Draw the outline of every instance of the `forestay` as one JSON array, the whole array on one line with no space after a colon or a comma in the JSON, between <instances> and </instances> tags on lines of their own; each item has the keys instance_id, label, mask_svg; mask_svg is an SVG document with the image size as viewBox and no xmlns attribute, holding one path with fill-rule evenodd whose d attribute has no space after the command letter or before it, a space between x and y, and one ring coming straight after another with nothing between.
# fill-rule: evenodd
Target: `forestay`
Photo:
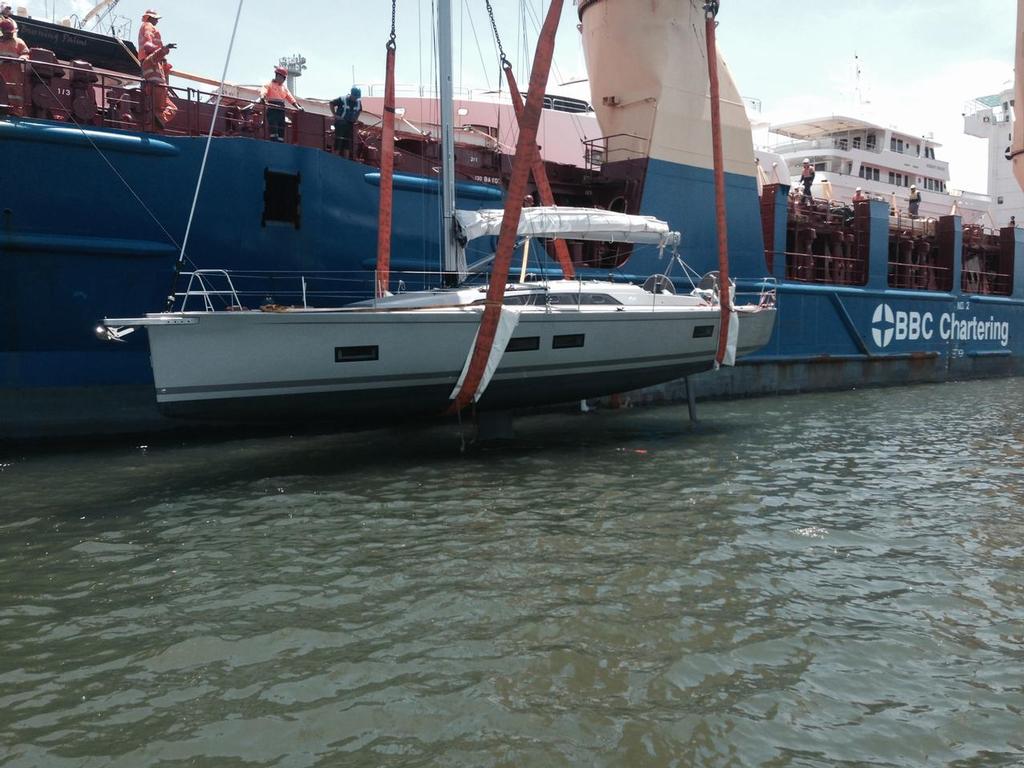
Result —
<instances>
[{"instance_id":1,"label":"forestay","mask_svg":"<svg viewBox=\"0 0 1024 768\"><path fill-rule=\"evenodd\" d=\"M669 230L668 223L653 217L627 214L597 209L555 206L523 208L517 232L519 236L657 245L661 247L679 245L680 233ZM502 223L503 211L499 209L485 209L474 211L456 210L456 218L461 232L467 241L486 236L498 236Z\"/></svg>"}]
</instances>

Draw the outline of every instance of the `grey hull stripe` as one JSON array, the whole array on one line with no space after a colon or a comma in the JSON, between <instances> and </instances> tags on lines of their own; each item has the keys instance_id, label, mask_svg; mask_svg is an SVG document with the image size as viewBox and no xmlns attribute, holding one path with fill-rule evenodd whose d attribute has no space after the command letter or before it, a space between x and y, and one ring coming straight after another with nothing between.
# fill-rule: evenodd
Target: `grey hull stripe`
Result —
<instances>
[{"instance_id":1,"label":"grey hull stripe","mask_svg":"<svg viewBox=\"0 0 1024 768\"><path fill-rule=\"evenodd\" d=\"M425 386L442 383L450 383L453 387L458 378L458 371L448 374L426 375L405 375L373 376L269 382L204 386L166 387L157 389L160 395L177 395L234 391L252 391L367 384L372 383L386 383ZM695 352L684 355L666 355L641 358L630 358L559 364L555 370L547 365L521 366L506 369L500 368L495 378L496 382L510 376L539 371L548 371L550 375L560 375L566 371L615 365L652 364L661 363L678 364L687 362L695 358L705 359L707 352Z\"/></svg>"}]
</instances>

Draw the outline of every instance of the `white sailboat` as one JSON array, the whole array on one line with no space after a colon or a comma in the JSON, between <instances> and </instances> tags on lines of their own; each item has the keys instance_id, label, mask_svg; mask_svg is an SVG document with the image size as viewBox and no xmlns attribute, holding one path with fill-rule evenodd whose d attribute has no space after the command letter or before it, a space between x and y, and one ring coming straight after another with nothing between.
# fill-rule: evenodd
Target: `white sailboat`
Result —
<instances>
[{"instance_id":1,"label":"white sailboat","mask_svg":"<svg viewBox=\"0 0 1024 768\"><path fill-rule=\"evenodd\" d=\"M204 299L204 310L154 313L141 318L107 318L99 332L116 339L135 326L147 328L158 404L168 414L215 419L251 421L337 421L348 423L437 415L471 401L479 410L500 410L570 401L640 388L714 368L723 316L716 285L679 295L665 275L655 276L643 286L602 281L558 280L509 284L497 306L489 285L399 293L340 308L277 308L271 310L214 311L208 275L198 274L196 284ZM675 249L681 237L658 219L589 209L545 207L514 211L518 226L504 235L634 243ZM453 152L444 152L442 210L446 223L445 272L466 275L466 262L460 242L499 234L506 217L503 211L456 212L448 182L454 179ZM775 323L774 297L769 290L729 312L727 361L765 345ZM477 343L488 307L501 310L491 341ZM228 299L236 309L242 305L226 274ZM446 39L442 0L439 36Z\"/></svg>"},{"instance_id":2,"label":"white sailboat","mask_svg":"<svg viewBox=\"0 0 1024 768\"><path fill-rule=\"evenodd\" d=\"M180 311L104 321L114 335L126 327L147 328L158 404L167 414L227 420L374 420L440 415L459 389L484 311L487 285L401 293L340 308L276 308L271 311ZM699 289L677 295L667 279L659 275L645 286L599 281L557 280L506 285L504 304L486 375L472 394L478 409L494 410L557 403L626 391L686 376L713 368L721 320L717 289ZM586 213L571 215L564 209L531 209L521 222L519 231L618 242L674 244L679 236L656 219L601 212L600 223ZM735 354L750 353L768 342L774 321L773 297L767 292L755 303L737 306ZM472 222L464 232L483 237L500 225L500 212L460 213L460 220ZM241 301L228 290L233 306Z\"/></svg>"}]
</instances>

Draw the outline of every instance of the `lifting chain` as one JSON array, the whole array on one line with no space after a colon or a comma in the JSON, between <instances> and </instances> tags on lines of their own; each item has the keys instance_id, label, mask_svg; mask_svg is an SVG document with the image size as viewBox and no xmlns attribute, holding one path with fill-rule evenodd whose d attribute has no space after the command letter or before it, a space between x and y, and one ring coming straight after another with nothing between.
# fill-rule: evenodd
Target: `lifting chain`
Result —
<instances>
[{"instance_id":1,"label":"lifting chain","mask_svg":"<svg viewBox=\"0 0 1024 768\"><path fill-rule=\"evenodd\" d=\"M387 44L387 49L394 50L396 46L396 10L397 0L392 0L391 23L391 27L389 40Z\"/></svg>"},{"instance_id":2,"label":"lifting chain","mask_svg":"<svg viewBox=\"0 0 1024 768\"><path fill-rule=\"evenodd\" d=\"M508 69L512 66L505 54L494 16L492 4L489 0L485 0L490 22L499 51L501 64L503 69Z\"/></svg>"}]
</instances>

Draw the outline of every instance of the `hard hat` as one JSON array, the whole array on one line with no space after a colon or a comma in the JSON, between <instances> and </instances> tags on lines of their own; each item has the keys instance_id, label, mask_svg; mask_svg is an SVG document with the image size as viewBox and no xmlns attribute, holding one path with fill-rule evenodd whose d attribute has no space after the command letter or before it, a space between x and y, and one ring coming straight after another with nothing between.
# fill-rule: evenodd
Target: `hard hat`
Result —
<instances>
[{"instance_id":1,"label":"hard hat","mask_svg":"<svg viewBox=\"0 0 1024 768\"><path fill-rule=\"evenodd\" d=\"M15 28L14 22L9 19L5 18L0 21L0 31L5 32L13 32Z\"/></svg>"},{"instance_id":2,"label":"hard hat","mask_svg":"<svg viewBox=\"0 0 1024 768\"><path fill-rule=\"evenodd\" d=\"M147 17L155 19L160 19L161 17L157 11L151 9L145 11L142 15L143 20L147 18Z\"/></svg>"},{"instance_id":3,"label":"hard hat","mask_svg":"<svg viewBox=\"0 0 1024 768\"><path fill-rule=\"evenodd\" d=\"M916 189L916 185L911 184L910 189Z\"/></svg>"},{"instance_id":4,"label":"hard hat","mask_svg":"<svg viewBox=\"0 0 1024 768\"><path fill-rule=\"evenodd\" d=\"M805 164L809 164L810 162L809 158L804 158L802 162Z\"/></svg>"},{"instance_id":5,"label":"hard hat","mask_svg":"<svg viewBox=\"0 0 1024 768\"><path fill-rule=\"evenodd\" d=\"M862 189L861 187L857 187L856 190L858 192L862 191Z\"/></svg>"},{"instance_id":6,"label":"hard hat","mask_svg":"<svg viewBox=\"0 0 1024 768\"><path fill-rule=\"evenodd\" d=\"M361 89L356 86L352 86L350 94L357 98L361 98Z\"/></svg>"},{"instance_id":7,"label":"hard hat","mask_svg":"<svg viewBox=\"0 0 1024 768\"><path fill-rule=\"evenodd\" d=\"M289 71L284 67L280 66L276 66L274 69L275 75L279 75L282 76L287 77Z\"/></svg>"}]
</instances>

